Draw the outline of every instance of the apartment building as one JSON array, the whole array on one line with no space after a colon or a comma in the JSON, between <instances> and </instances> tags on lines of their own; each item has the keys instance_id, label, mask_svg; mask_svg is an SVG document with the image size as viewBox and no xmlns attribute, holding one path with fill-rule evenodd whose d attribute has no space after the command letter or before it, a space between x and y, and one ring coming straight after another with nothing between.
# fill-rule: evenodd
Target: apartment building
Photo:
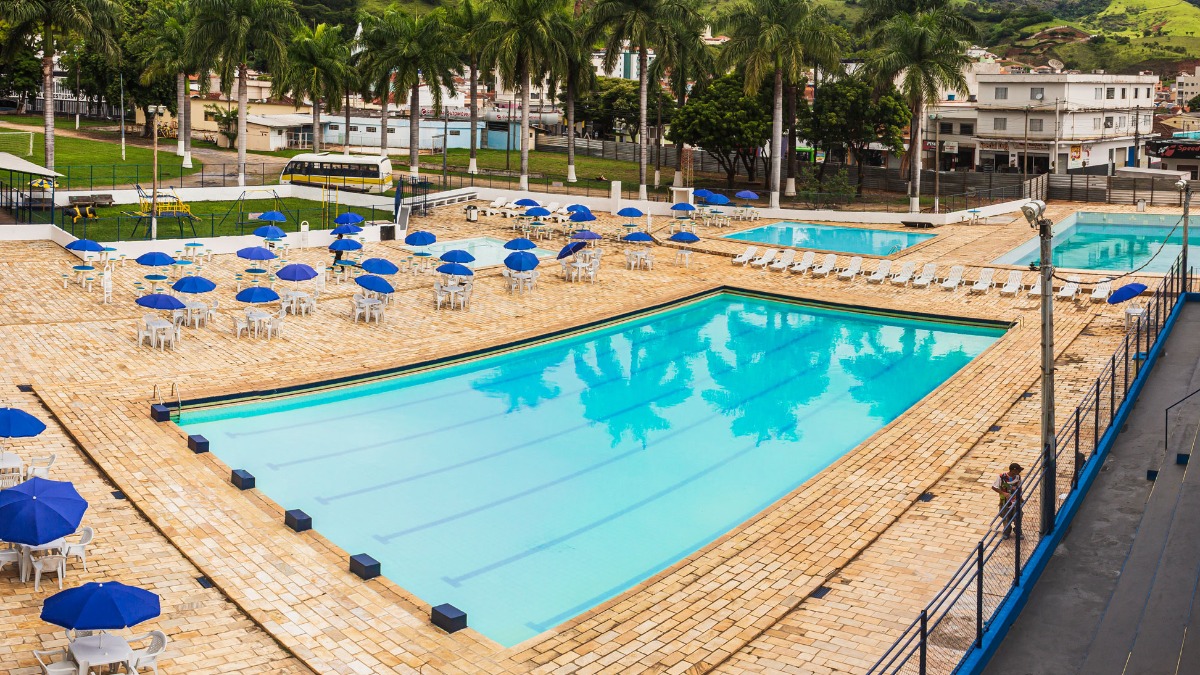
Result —
<instances>
[{"instance_id":1,"label":"apartment building","mask_svg":"<svg viewBox=\"0 0 1200 675\"><path fill-rule=\"evenodd\" d=\"M1200 67L1196 67L1193 73L1181 73L1176 77L1174 95L1176 104L1180 106L1184 106L1192 99L1200 94Z\"/></svg>"}]
</instances>

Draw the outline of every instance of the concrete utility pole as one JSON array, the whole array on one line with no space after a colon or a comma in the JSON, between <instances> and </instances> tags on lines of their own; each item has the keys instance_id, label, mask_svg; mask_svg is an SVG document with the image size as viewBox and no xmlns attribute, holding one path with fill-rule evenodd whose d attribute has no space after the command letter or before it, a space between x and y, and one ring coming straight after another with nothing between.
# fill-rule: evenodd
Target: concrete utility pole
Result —
<instances>
[{"instance_id":1,"label":"concrete utility pole","mask_svg":"<svg viewBox=\"0 0 1200 675\"><path fill-rule=\"evenodd\" d=\"M1033 200L1021 208L1022 212L1033 228L1038 229L1040 244L1041 306L1042 388L1041 416L1042 472L1041 511L1040 528L1042 537L1052 533L1055 525L1055 508L1057 496L1056 483L1057 476L1055 451L1056 447L1054 386L1053 288L1053 223L1045 217L1046 203L1040 200Z\"/></svg>"}]
</instances>

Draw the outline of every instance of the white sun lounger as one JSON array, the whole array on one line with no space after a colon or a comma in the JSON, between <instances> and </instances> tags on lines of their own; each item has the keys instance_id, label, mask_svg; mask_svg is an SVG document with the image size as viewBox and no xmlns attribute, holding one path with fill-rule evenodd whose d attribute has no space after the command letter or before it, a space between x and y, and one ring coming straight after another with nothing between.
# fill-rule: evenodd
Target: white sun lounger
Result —
<instances>
[{"instance_id":1,"label":"white sun lounger","mask_svg":"<svg viewBox=\"0 0 1200 675\"><path fill-rule=\"evenodd\" d=\"M482 209L483 215L490 216L498 214L505 204L507 199L501 196Z\"/></svg>"},{"instance_id":2,"label":"white sun lounger","mask_svg":"<svg viewBox=\"0 0 1200 675\"><path fill-rule=\"evenodd\" d=\"M815 253L811 251L805 251L802 255L799 261L790 267L790 271L795 274L803 274L811 269L815 258Z\"/></svg>"},{"instance_id":3,"label":"white sun lounger","mask_svg":"<svg viewBox=\"0 0 1200 675\"><path fill-rule=\"evenodd\" d=\"M910 261L902 264L899 270L891 275L889 279L890 283L903 286L908 284L912 280L916 267L916 263Z\"/></svg>"},{"instance_id":4,"label":"white sun lounger","mask_svg":"<svg viewBox=\"0 0 1200 675\"><path fill-rule=\"evenodd\" d=\"M773 270L784 271L792 265L796 252L794 249L785 249L779 258L770 264L769 268Z\"/></svg>"},{"instance_id":5,"label":"white sun lounger","mask_svg":"<svg viewBox=\"0 0 1200 675\"><path fill-rule=\"evenodd\" d=\"M1009 272L1007 280L1000 290L1001 296L1009 295L1014 296L1023 288L1022 277L1022 273L1016 269Z\"/></svg>"},{"instance_id":6,"label":"white sun lounger","mask_svg":"<svg viewBox=\"0 0 1200 675\"><path fill-rule=\"evenodd\" d=\"M757 246L748 246L743 253L731 259L733 264L742 264L744 265L750 262L754 257L757 251Z\"/></svg>"},{"instance_id":7,"label":"white sun lounger","mask_svg":"<svg viewBox=\"0 0 1200 675\"><path fill-rule=\"evenodd\" d=\"M993 286L994 268L984 268L979 274L978 278L972 285L969 290L970 293L986 293Z\"/></svg>"},{"instance_id":8,"label":"white sun lounger","mask_svg":"<svg viewBox=\"0 0 1200 675\"><path fill-rule=\"evenodd\" d=\"M861 255L852 257L847 266L839 271L839 278L845 280L852 280L861 271L862 259Z\"/></svg>"},{"instance_id":9,"label":"white sun lounger","mask_svg":"<svg viewBox=\"0 0 1200 675\"><path fill-rule=\"evenodd\" d=\"M1030 287L1027 295L1031 297L1036 296L1040 296L1042 292L1042 279L1040 271L1034 282Z\"/></svg>"},{"instance_id":10,"label":"white sun lounger","mask_svg":"<svg viewBox=\"0 0 1200 675\"><path fill-rule=\"evenodd\" d=\"M949 274L940 284L942 289L952 291L956 290L963 282L963 277L965 269L963 265L955 265L950 270Z\"/></svg>"},{"instance_id":11,"label":"white sun lounger","mask_svg":"<svg viewBox=\"0 0 1200 675\"><path fill-rule=\"evenodd\" d=\"M936 280L937 266L935 263L926 263L919 276L910 283L915 288L928 288Z\"/></svg>"},{"instance_id":12,"label":"white sun lounger","mask_svg":"<svg viewBox=\"0 0 1200 675\"><path fill-rule=\"evenodd\" d=\"M820 264L812 269L810 273L814 277L826 277L834 270L837 262L837 255L831 253L826 255Z\"/></svg>"},{"instance_id":13,"label":"white sun lounger","mask_svg":"<svg viewBox=\"0 0 1200 675\"><path fill-rule=\"evenodd\" d=\"M866 279L868 283L878 283L882 284L890 274L891 271L892 261L886 259L881 261L873 273L869 276Z\"/></svg>"},{"instance_id":14,"label":"white sun lounger","mask_svg":"<svg viewBox=\"0 0 1200 675\"><path fill-rule=\"evenodd\" d=\"M778 253L778 250L772 248L764 251L761 256L749 262L749 265L766 269L767 265L770 264Z\"/></svg>"},{"instance_id":15,"label":"white sun lounger","mask_svg":"<svg viewBox=\"0 0 1200 675\"><path fill-rule=\"evenodd\" d=\"M1057 299L1075 300L1079 289L1080 281L1080 277L1076 276L1068 277L1067 282L1061 287L1056 295Z\"/></svg>"},{"instance_id":16,"label":"white sun lounger","mask_svg":"<svg viewBox=\"0 0 1200 675\"><path fill-rule=\"evenodd\" d=\"M1111 292L1111 281L1104 281L1097 284L1089 296L1092 303L1106 302Z\"/></svg>"}]
</instances>

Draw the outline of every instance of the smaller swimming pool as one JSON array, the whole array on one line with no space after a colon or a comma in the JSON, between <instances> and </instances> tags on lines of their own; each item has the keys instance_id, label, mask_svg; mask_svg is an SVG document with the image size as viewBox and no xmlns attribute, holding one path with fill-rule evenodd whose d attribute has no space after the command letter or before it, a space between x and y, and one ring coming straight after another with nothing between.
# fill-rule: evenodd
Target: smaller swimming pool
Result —
<instances>
[{"instance_id":1,"label":"smaller swimming pool","mask_svg":"<svg viewBox=\"0 0 1200 675\"><path fill-rule=\"evenodd\" d=\"M937 235L930 234L852 227L844 227L785 221L761 226L723 236L723 238L782 246L864 255L885 256L909 248Z\"/></svg>"},{"instance_id":2,"label":"smaller swimming pool","mask_svg":"<svg viewBox=\"0 0 1200 675\"><path fill-rule=\"evenodd\" d=\"M468 266L475 269L502 264L505 257L514 251L503 248L506 240L494 237L481 236L454 240L440 241L425 247L405 247L415 252L427 252L437 257L450 250L461 249L470 253L477 259ZM543 258L556 255L556 252L540 248L536 248L529 251L539 258Z\"/></svg>"},{"instance_id":3,"label":"smaller swimming pool","mask_svg":"<svg viewBox=\"0 0 1200 675\"><path fill-rule=\"evenodd\" d=\"M1139 269L1148 274L1165 274L1183 249L1181 216L1169 214L1142 214L1078 212L1064 219L1055 226L1053 241L1054 250L1053 263L1056 267L1072 269L1126 272ZM1026 265L1040 260L1039 241L1034 237L995 260L995 264ZM1192 257L1200 253L1200 233L1189 233L1189 250Z\"/></svg>"}]
</instances>

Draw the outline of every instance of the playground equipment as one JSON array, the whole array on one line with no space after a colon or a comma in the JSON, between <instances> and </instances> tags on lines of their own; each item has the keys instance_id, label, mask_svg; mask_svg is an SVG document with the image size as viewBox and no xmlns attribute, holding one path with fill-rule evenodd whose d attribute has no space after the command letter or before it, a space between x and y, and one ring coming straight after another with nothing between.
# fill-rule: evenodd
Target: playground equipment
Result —
<instances>
[{"instance_id":1,"label":"playground equipment","mask_svg":"<svg viewBox=\"0 0 1200 675\"><path fill-rule=\"evenodd\" d=\"M179 234L181 238L185 236L184 227L185 221L190 228L193 237L198 236L195 227L195 222L200 219L191 212L190 205L183 201L172 187L169 193L160 193L157 198L157 210L154 209L154 199L139 184L135 184L139 197L139 209L135 212L122 212L127 216L135 220L134 227L130 234L130 238L136 238L136 233L139 227L146 224L146 237L150 237L150 222L152 217L156 215L160 220L164 218L174 218L179 229Z\"/></svg>"}]
</instances>

